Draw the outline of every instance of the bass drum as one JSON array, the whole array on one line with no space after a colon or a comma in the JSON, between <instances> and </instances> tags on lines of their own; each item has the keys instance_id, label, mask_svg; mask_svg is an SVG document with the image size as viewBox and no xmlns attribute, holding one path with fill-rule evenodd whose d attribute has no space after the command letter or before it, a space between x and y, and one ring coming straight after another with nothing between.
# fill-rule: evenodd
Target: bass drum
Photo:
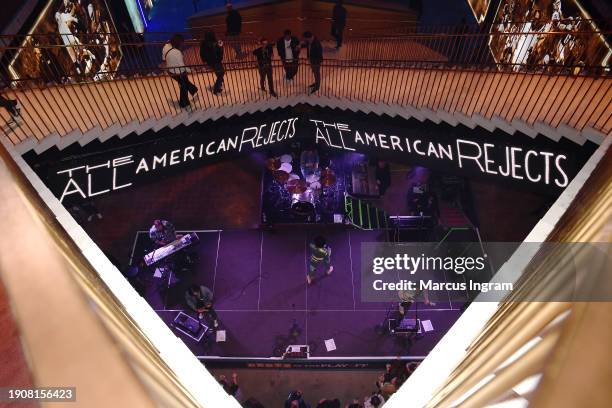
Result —
<instances>
[{"instance_id":1,"label":"bass drum","mask_svg":"<svg viewBox=\"0 0 612 408\"><path fill-rule=\"evenodd\" d=\"M295 214L304 216L309 215L313 213L315 209L315 196L312 190L310 188L301 193L296 193L292 195L292 201L291 208Z\"/></svg>"}]
</instances>

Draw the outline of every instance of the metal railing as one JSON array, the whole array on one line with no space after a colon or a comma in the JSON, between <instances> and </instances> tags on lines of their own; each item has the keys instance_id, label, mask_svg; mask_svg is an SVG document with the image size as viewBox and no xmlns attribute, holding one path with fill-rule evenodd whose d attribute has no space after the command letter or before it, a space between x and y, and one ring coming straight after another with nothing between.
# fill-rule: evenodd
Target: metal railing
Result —
<instances>
[{"instance_id":1,"label":"metal railing","mask_svg":"<svg viewBox=\"0 0 612 408\"><path fill-rule=\"evenodd\" d=\"M510 121L517 118L530 125L539 122L555 127L564 124L579 131L588 126L605 133L611 129L609 54L601 51L609 32L573 32L577 39L581 34L592 45L588 63L575 57L558 62L497 60L489 45L502 38L514 36L514 41L523 44L533 43L533 32L516 34L496 33L416 33L391 36L366 36L347 39L342 51L336 51L328 44L324 44L325 58L321 66L322 86L316 95L353 101L381 103L472 115L477 113L486 118L498 116ZM5 79L4 96L20 100L22 107L22 120L18 127L11 123L11 118L2 112L3 132L15 145L31 137L40 140L51 134L62 136L78 130L85 133L96 127L105 129L116 123L124 125L134 120L141 122L179 113L177 88L160 64L163 41L145 41L135 33L107 35L104 43L93 37L89 43L83 38L79 47L66 47L57 36L0 37L2 56L0 68ZM188 38L184 50L185 60L192 72L191 79L200 90L199 96L192 104L193 109L205 109L253 102L270 98L269 94L260 92L257 63L251 51L257 46L254 40L225 41L225 92L216 96L209 92L215 75L200 61L198 39ZM306 95L313 80L308 61L303 54L295 80L286 82L281 61L275 59L272 64L276 93L280 96ZM568 32L540 33L547 42L568 37ZM103 70L99 60L109 64ZM239 45L242 58L237 58Z\"/></svg>"}]
</instances>

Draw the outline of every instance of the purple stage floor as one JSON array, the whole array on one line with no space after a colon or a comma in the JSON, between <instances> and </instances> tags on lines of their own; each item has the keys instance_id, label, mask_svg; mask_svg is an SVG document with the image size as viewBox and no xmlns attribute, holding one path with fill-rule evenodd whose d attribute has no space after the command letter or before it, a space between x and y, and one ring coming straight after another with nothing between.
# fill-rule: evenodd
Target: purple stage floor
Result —
<instances>
[{"instance_id":1,"label":"purple stage floor","mask_svg":"<svg viewBox=\"0 0 612 408\"><path fill-rule=\"evenodd\" d=\"M397 303L369 303L360 301L360 243L381 241L383 237L381 231L362 231L341 227L319 226L294 226L271 230L217 231L196 231L202 241L192 250L198 257L194 273L178 277L173 275L155 279L150 271L141 272L142 293L146 300L167 324L171 323L179 311L185 311L184 291L192 283L204 284L213 291L221 330L226 330L227 341L216 343L213 335L198 342L174 330L197 357L265 358L274 356L288 344L310 344L311 356L317 358L362 358L425 357L457 319L467 298L467 293L449 293L441 299L432 299L436 305L418 304L418 315L421 320L431 320L434 330L424 333L408 342L405 337L377 333L374 327L384 323L389 309L396 307ZM307 255L307 244L315 235L325 235L333 250L332 261L335 271L329 276L319 276L311 286L306 285ZM147 231L136 234L133 256L137 258L144 254L150 244ZM290 329L295 322L301 330L296 339L289 341ZM323 340L334 338L337 350L327 352Z\"/></svg>"}]
</instances>

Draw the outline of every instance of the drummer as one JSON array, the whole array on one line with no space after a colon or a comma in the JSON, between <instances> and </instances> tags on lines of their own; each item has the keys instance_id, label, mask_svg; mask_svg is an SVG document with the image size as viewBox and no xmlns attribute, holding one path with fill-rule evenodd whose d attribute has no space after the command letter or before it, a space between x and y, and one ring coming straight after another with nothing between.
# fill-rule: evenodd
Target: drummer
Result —
<instances>
[{"instance_id":1,"label":"drummer","mask_svg":"<svg viewBox=\"0 0 612 408\"><path fill-rule=\"evenodd\" d=\"M317 173L319 165L319 156L317 151L313 149L309 150L305 150L301 152L300 159L300 165L303 177L306 178L312 175Z\"/></svg>"}]
</instances>

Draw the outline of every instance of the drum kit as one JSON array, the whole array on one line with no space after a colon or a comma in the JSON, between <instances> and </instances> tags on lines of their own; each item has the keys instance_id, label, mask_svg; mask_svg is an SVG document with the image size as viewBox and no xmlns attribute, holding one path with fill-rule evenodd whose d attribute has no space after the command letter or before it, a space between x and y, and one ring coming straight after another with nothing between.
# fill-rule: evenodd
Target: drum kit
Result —
<instances>
[{"instance_id":1,"label":"drum kit","mask_svg":"<svg viewBox=\"0 0 612 408\"><path fill-rule=\"evenodd\" d=\"M266 160L266 167L271 173L274 181L272 189L279 193L283 202L285 197L289 200L291 210L297 215L308 216L314 213L317 206L325 197L330 195L328 190L334 187L337 180L336 175L333 170L329 168L321 169L316 168L305 171L305 169L294 169L292 164L293 158L291 155L285 154L279 157L270 158ZM303 179L298 173L305 173Z\"/></svg>"}]
</instances>

